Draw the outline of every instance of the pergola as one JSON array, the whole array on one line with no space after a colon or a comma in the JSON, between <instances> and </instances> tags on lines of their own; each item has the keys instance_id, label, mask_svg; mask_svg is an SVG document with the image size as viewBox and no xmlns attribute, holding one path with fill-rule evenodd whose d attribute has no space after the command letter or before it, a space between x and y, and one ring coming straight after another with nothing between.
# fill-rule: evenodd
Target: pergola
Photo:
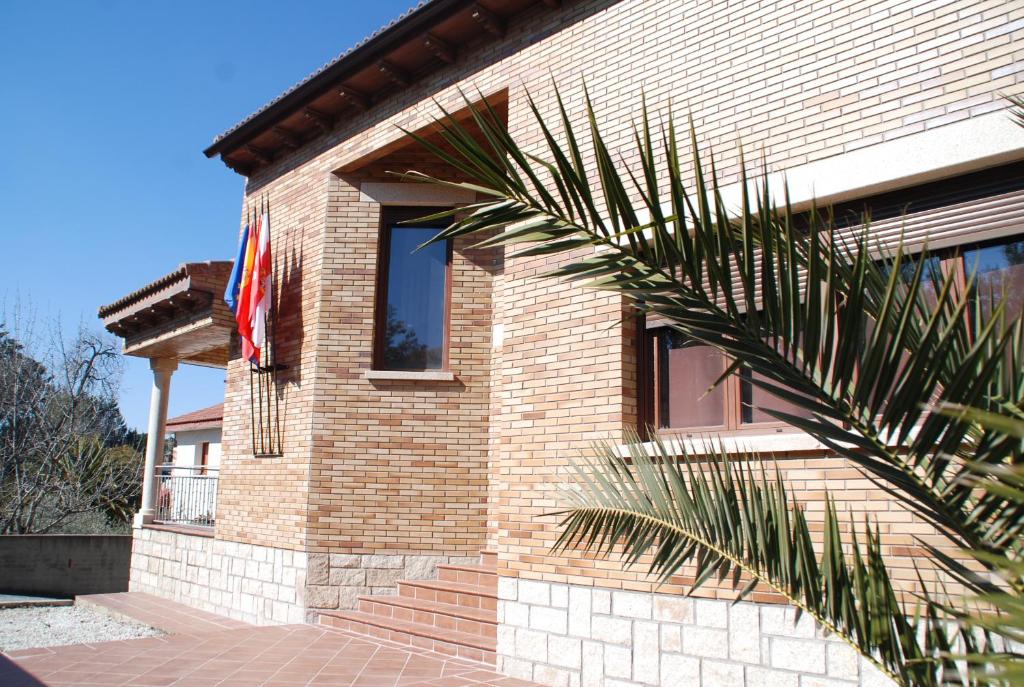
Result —
<instances>
[{"instance_id":1,"label":"pergola","mask_svg":"<svg viewBox=\"0 0 1024 687\"><path fill-rule=\"evenodd\" d=\"M108 331L124 339L124 354L149 359L154 376L149 415L142 503L135 520L136 527L152 522L155 515L155 476L157 461L163 454L171 376L181 362L223 368L227 366L235 323L233 315L221 298L233 267L230 261L184 263L176 270L146 285L111 304L99 308L99 315Z\"/></svg>"}]
</instances>

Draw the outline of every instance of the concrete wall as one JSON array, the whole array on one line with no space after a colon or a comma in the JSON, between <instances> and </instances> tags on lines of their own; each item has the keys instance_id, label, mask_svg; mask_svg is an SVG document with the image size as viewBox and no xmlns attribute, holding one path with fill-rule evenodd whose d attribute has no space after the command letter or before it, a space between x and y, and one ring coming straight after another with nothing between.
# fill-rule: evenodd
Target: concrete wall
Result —
<instances>
[{"instance_id":1,"label":"concrete wall","mask_svg":"<svg viewBox=\"0 0 1024 687\"><path fill-rule=\"evenodd\" d=\"M85 594L121 592L128 590L131 537L126 535L13 535L0 537L0 592L66 597Z\"/></svg>"}]
</instances>

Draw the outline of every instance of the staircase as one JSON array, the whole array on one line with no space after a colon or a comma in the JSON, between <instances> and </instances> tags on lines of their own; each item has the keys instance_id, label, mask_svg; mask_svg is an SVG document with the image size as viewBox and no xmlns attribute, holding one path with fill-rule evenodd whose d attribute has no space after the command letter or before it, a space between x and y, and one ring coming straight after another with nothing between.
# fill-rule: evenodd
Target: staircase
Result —
<instances>
[{"instance_id":1,"label":"staircase","mask_svg":"<svg viewBox=\"0 0 1024 687\"><path fill-rule=\"evenodd\" d=\"M497 612L496 552L482 551L480 565L438 565L438 580L402 580L397 583L397 595L361 596L357 610L326 611L319 614L320 624L374 637L494 665L496 660Z\"/></svg>"}]
</instances>

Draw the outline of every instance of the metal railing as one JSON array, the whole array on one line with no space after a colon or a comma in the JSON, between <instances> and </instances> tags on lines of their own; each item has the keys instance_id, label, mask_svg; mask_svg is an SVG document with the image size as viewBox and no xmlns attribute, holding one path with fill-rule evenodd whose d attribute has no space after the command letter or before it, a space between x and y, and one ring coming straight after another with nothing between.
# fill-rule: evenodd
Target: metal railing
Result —
<instances>
[{"instance_id":1,"label":"metal railing","mask_svg":"<svg viewBox=\"0 0 1024 687\"><path fill-rule=\"evenodd\" d=\"M201 466L181 466L170 464L158 466L156 477L156 522L194 526L213 527L215 520L218 474L218 469Z\"/></svg>"}]
</instances>

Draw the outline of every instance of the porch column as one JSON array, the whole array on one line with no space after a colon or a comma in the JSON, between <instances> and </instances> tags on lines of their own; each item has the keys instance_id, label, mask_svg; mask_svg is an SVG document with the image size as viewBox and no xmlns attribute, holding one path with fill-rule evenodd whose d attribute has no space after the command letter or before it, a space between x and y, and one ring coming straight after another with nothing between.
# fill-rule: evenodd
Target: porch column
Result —
<instances>
[{"instance_id":1,"label":"porch column","mask_svg":"<svg viewBox=\"0 0 1024 687\"><path fill-rule=\"evenodd\" d=\"M171 375L177 369L178 361L174 359L150 359L150 366L154 375L150 406L142 491L141 507L134 519L134 526L138 527L153 522L155 515L157 480L155 474L156 466L163 456Z\"/></svg>"}]
</instances>

